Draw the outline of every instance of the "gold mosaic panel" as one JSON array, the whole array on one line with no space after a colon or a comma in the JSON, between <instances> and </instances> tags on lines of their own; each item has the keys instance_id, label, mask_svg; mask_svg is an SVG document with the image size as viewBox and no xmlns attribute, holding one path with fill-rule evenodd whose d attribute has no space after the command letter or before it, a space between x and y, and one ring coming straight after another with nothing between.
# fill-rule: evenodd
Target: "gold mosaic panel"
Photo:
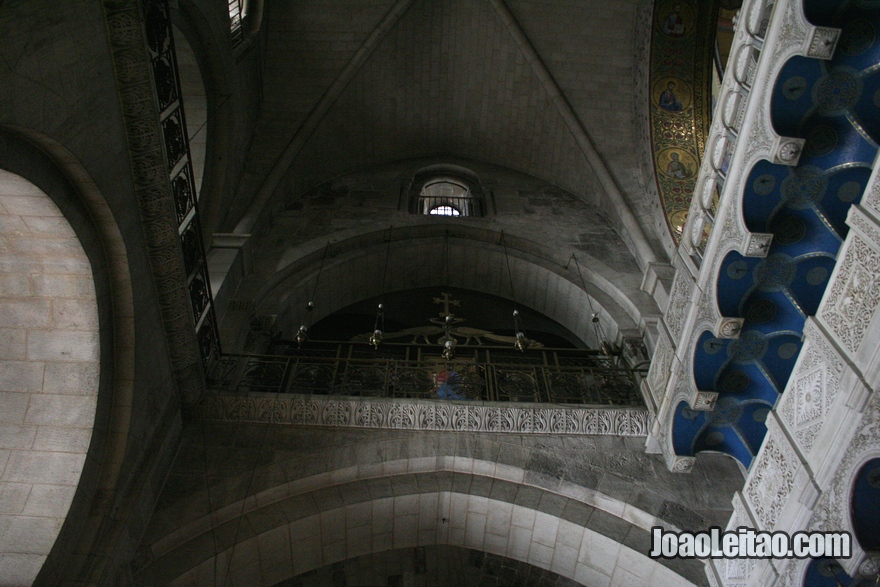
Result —
<instances>
[{"instance_id":1,"label":"gold mosaic panel","mask_svg":"<svg viewBox=\"0 0 880 587\"><path fill-rule=\"evenodd\" d=\"M652 151L658 189L669 229L676 243L680 240L693 193L708 130L710 113L712 52L717 6L717 2L697 2L693 0L664 0L656 4L654 14L651 53L651 102L650 107Z\"/></svg>"}]
</instances>

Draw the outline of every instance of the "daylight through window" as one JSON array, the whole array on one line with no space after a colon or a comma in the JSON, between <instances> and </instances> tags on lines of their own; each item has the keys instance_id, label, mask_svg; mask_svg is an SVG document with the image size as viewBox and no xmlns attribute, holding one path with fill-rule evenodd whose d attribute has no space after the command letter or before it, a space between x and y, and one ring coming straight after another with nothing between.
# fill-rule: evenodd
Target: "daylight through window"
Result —
<instances>
[{"instance_id":1,"label":"daylight through window","mask_svg":"<svg viewBox=\"0 0 880 587\"><path fill-rule=\"evenodd\" d=\"M246 10L246 0L229 0L228 3L230 22L230 29L232 36L234 42L239 42L242 37L242 22L245 16Z\"/></svg>"},{"instance_id":2,"label":"daylight through window","mask_svg":"<svg viewBox=\"0 0 880 587\"><path fill-rule=\"evenodd\" d=\"M453 216L461 216L460 212L456 209L450 206L444 205L433 207L429 212L430 215Z\"/></svg>"},{"instance_id":3,"label":"daylight through window","mask_svg":"<svg viewBox=\"0 0 880 587\"><path fill-rule=\"evenodd\" d=\"M419 193L419 212L423 214L441 216L465 217L470 216L481 216L482 212L479 199L475 198L467 184L450 177L438 177L425 182Z\"/></svg>"}]
</instances>

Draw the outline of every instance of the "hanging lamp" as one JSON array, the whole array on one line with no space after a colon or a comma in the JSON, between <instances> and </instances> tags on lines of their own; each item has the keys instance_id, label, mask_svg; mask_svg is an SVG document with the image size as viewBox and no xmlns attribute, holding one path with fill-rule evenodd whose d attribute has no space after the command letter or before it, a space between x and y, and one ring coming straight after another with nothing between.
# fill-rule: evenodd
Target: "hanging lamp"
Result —
<instances>
[{"instance_id":1,"label":"hanging lamp","mask_svg":"<svg viewBox=\"0 0 880 587\"><path fill-rule=\"evenodd\" d=\"M383 339L383 333L385 328L384 315L384 298L385 288L390 251L392 226L389 227L387 239L386 252L380 294L380 300L378 304L373 333L369 336L369 343L377 350Z\"/></svg>"},{"instance_id":2,"label":"hanging lamp","mask_svg":"<svg viewBox=\"0 0 880 587\"><path fill-rule=\"evenodd\" d=\"M520 314L517 307L515 290L513 284L512 275L504 232L502 229L501 234L501 242L503 247L505 258L511 295L514 305L513 314L515 338L514 347L518 351L523 352L531 346L531 341L525 335Z\"/></svg>"},{"instance_id":3,"label":"hanging lamp","mask_svg":"<svg viewBox=\"0 0 880 587\"><path fill-rule=\"evenodd\" d=\"M323 252L319 270L310 300L307 304L305 316L294 338L300 348L308 339L308 331L311 326L311 314L315 306L314 300L329 247L331 243L328 241Z\"/></svg>"},{"instance_id":4,"label":"hanging lamp","mask_svg":"<svg viewBox=\"0 0 880 587\"><path fill-rule=\"evenodd\" d=\"M442 356L448 361L452 360L455 356L456 340L450 331L452 324L452 316L447 312L444 322L444 335L437 341L443 345ZM449 233L446 229L444 239L445 257L445 280L446 288L449 289Z\"/></svg>"}]
</instances>

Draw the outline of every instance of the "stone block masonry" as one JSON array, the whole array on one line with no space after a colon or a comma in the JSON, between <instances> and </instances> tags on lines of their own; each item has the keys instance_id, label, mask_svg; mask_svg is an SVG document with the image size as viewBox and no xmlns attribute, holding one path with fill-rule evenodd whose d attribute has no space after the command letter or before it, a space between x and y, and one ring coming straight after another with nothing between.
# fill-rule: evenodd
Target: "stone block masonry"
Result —
<instances>
[{"instance_id":1,"label":"stone block masonry","mask_svg":"<svg viewBox=\"0 0 880 587\"><path fill-rule=\"evenodd\" d=\"M0 565L5 583L30 585L51 550L70 507L83 468L94 425L99 370L98 313L95 290L89 262L76 235L52 200L23 178L0 170Z\"/></svg>"}]
</instances>

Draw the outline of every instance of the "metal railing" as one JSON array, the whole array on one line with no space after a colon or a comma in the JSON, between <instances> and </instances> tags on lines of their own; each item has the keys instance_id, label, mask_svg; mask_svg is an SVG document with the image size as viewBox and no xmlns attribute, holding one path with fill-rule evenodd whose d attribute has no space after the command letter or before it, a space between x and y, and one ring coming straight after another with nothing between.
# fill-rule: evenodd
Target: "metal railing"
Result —
<instances>
[{"instance_id":1,"label":"metal railing","mask_svg":"<svg viewBox=\"0 0 880 587\"><path fill-rule=\"evenodd\" d=\"M473 196L434 196L420 195L419 200L420 214L429 214L436 208L446 206L456 210L460 216L467 217L482 217L484 213L481 199Z\"/></svg>"},{"instance_id":2,"label":"metal railing","mask_svg":"<svg viewBox=\"0 0 880 587\"><path fill-rule=\"evenodd\" d=\"M309 343L301 350L293 343L276 343L269 355L241 354L223 355L209 375L209 388L221 392L258 392L310 394L344 396L528 402L563 404L633 406L643 406L637 383L647 369L633 369L618 355L607 356L598 351L567 349L540 349L520 353L508 347L458 346L458 357L448 361L443 358L437 346L406 344L384 344L377 351L365 343Z\"/></svg>"}]
</instances>

